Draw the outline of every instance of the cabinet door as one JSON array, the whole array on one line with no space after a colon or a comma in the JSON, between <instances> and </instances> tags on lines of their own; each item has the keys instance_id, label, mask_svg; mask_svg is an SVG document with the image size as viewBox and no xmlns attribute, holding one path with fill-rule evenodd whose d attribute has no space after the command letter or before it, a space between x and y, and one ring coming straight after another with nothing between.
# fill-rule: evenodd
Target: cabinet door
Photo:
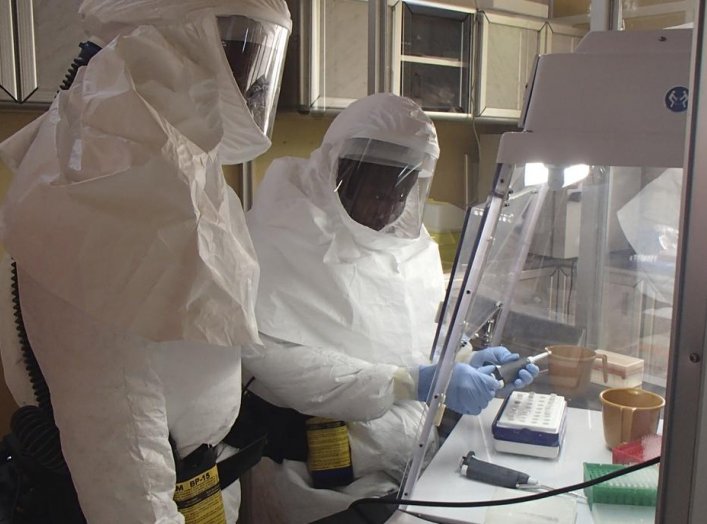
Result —
<instances>
[{"instance_id":1,"label":"cabinet door","mask_svg":"<svg viewBox=\"0 0 707 524\"><path fill-rule=\"evenodd\" d=\"M34 53L36 61L36 74L37 90L28 98L27 103L39 103L46 104L52 101L72 61L80 52L79 43L87 39L81 27L78 11L81 0L22 0L24 7L33 6L34 45ZM3 91L0 95L0 101L7 102L12 102L11 97ZM17 49L20 54L30 52L27 48L23 46Z\"/></svg>"},{"instance_id":2,"label":"cabinet door","mask_svg":"<svg viewBox=\"0 0 707 524\"><path fill-rule=\"evenodd\" d=\"M478 82L476 92L476 116L481 117L516 120L520 117L526 85L536 57L542 50L542 30L545 24L542 20L514 17L484 12L479 15L479 29L480 39L478 52L479 62Z\"/></svg>"},{"instance_id":3,"label":"cabinet door","mask_svg":"<svg viewBox=\"0 0 707 524\"><path fill-rule=\"evenodd\" d=\"M573 52L587 31L568 26L550 22L545 25L543 30L545 42L544 49L544 53L569 53Z\"/></svg>"},{"instance_id":4,"label":"cabinet door","mask_svg":"<svg viewBox=\"0 0 707 524\"><path fill-rule=\"evenodd\" d=\"M393 39L398 49L394 56L394 80L394 85L399 87L399 93L416 101L425 111L447 115L453 113L466 115L471 113L470 79L471 50L473 19L473 12L439 8L428 5L420 5L405 1L400 3L396 15L396 28Z\"/></svg>"},{"instance_id":5,"label":"cabinet door","mask_svg":"<svg viewBox=\"0 0 707 524\"><path fill-rule=\"evenodd\" d=\"M315 110L338 109L344 108L356 99L364 97L368 94L368 2L364 0L314 0L311 4L311 41L309 90L309 108Z\"/></svg>"}]
</instances>

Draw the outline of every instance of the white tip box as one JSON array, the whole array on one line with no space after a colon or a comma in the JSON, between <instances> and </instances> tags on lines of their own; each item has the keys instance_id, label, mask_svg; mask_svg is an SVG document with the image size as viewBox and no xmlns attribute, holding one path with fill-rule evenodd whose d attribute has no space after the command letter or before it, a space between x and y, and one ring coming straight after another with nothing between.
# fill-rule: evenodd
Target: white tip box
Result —
<instances>
[{"instance_id":1,"label":"white tip box","mask_svg":"<svg viewBox=\"0 0 707 524\"><path fill-rule=\"evenodd\" d=\"M596 359L593 365L591 380L594 383L608 387L632 387L641 386L643 381L644 367L644 360L639 358L604 350L596 350L596 354L603 354L607 356L608 381L604 383L601 359Z\"/></svg>"}]
</instances>

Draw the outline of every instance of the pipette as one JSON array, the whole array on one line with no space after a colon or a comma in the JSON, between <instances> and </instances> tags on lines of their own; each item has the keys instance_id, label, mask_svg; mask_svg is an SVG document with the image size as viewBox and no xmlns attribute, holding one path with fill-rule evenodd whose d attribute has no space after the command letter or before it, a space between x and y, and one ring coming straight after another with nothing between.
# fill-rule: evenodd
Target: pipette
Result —
<instances>
[{"instance_id":1,"label":"pipette","mask_svg":"<svg viewBox=\"0 0 707 524\"><path fill-rule=\"evenodd\" d=\"M477 459L473 451L469 451L462 459L460 470L461 474L470 479L489 484L503 487L512 488L531 486L538 484L537 480L522 472Z\"/></svg>"},{"instance_id":2,"label":"pipette","mask_svg":"<svg viewBox=\"0 0 707 524\"><path fill-rule=\"evenodd\" d=\"M529 364L533 364L549 356L551 351L545 351L545 352L532 356L524 358L520 358L514 361L498 365L490 363L484 363L484 365L494 365L493 376L502 383L502 387L507 384L511 384L516 379L518 371Z\"/></svg>"}]
</instances>

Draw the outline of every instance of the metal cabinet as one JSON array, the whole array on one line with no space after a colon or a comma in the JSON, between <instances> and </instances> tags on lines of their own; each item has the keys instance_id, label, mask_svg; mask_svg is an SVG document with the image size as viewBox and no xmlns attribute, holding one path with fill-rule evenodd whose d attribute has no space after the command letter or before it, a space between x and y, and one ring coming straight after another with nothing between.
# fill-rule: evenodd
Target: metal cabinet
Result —
<instances>
[{"instance_id":1,"label":"metal cabinet","mask_svg":"<svg viewBox=\"0 0 707 524\"><path fill-rule=\"evenodd\" d=\"M578 44L586 33L585 30L566 25L564 25L554 22L547 22L543 28L544 48L544 53L565 53L574 52Z\"/></svg>"},{"instance_id":2,"label":"metal cabinet","mask_svg":"<svg viewBox=\"0 0 707 524\"><path fill-rule=\"evenodd\" d=\"M425 0L370 0L387 7L384 52L384 89L412 98L433 116L452 119L477 117L490 120L513 121L520 117L527 82L538 53L572 51L585 32L536 17L512 15L466 7L460 3L441 3ZM300 106L307 110L320 111L341 109L369 93L369 42L378 36L369 34L371 8L367 0L302 0L302 74Z\"/></svg>"},{"instance_id":3,"label":"metal cabinet","mask_svg":"<svg viewBox=\"0 0 707 524\"><path fill-rule=\"evenodd\" d=\"M385 89L415 99L426 111L467 115L471 113L471 68L472 60L471 37L474 9L450 7L441 8L432 2L421 0L375 0L386 4L386 40L383 44L385 60L383 85ZM369 41L375 35L369 35L369 2L365 0L303 0L302 35L308 35L302 42L304 49L300 56L305 63L300 67L302 74L300 105L307 110L319 111L343 109L356 99L366 96L369 90Z\"/></svg>"},{"instance_id":4,"label":"metal cabinet","mask_svg":"<svg viewBox=\"0 0 707 524\"><path fill-rule=\"evenodd\" d=\"M472 112L471 99L472 74L471 76L474 9L454 9L409 1L398 2L395 10L393 40L393 88L400 94L415 100L427 113L449 115L454 114L467 115Z\"/></svg>"},{"instance_id":5,"label":"metal cabinet","mask_svg":"<svg viewBox=\"0 0 707 524\"><path fill-rule=\"evenodd\" d=\"M544 52L544 38L543 31L545 20L511 16L487 12L479 13L479 33L476 100L476 116L485 118L504 119L518 119L521 113L526 85L537 55Z\"/></svg>"},{"instance_id":6,"label":"metal cabinet","mask_svg":"<svg viewBox=\"0 0 707 524\"><path fill-rule=\"evenodd\" d=\"M302 34L309 36L309 41L304 42L308 48L303 54L303 59L309 63L301 70L309 72L302 85L304 91L302 101L306 109L317 111L345 108L353 101L368 94L367 74L368 70L368 2L364 0L312 0L304 3L305 12L303 18Z\"/></svg>"},{"instance_id":7,"label":"metal cabinet","mask_svg":"<svg viewBox=\"0 0 707 524\"><path fill-rule=\"evenodd\" d=\"M0 0L0 78L4 91L0 92L0 103L16 104L15 99L34 104L47 104L52 101L72 61L79 53L79 42L86 40L78 15L79 0Z\"/></svg>"}]
</instances>

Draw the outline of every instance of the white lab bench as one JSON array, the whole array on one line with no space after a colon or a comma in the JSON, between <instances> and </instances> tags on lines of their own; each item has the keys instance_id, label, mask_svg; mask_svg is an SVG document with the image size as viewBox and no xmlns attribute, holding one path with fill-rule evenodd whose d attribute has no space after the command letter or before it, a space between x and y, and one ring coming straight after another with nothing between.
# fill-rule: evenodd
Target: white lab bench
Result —
<instances>
[{"instance_id":1,"label":"white lab bench","mask_svg":"<svg viewBox=\"0 0 707 524\"><path fill-rule=\"evenodd\" d=\"M503 453L497 453L494 449L491 428L492 422L502 403L502 399L494 399L480 416L463 416L418 480L411 498L421 500L448 501L477 501L493 499L497 487L468 479L460 474L459 467L462 457L472 450L479 459L522 471L537 479L540 484L557 488L583 482L582 462L611 463L611 452L604 444L601 412L592 410L569 408L566 434L559 456L555 459L549 459ZM407 506L409 512L443 522L484 524L487 508L455 508ZM622 522L653 522L654 508L620 506L615 509L623 511ZM587 524L596 522L586 502L578 502L576 524ZM534 492L516 490L517 496L526 496Z\"/></svg>"}]
</instances>

